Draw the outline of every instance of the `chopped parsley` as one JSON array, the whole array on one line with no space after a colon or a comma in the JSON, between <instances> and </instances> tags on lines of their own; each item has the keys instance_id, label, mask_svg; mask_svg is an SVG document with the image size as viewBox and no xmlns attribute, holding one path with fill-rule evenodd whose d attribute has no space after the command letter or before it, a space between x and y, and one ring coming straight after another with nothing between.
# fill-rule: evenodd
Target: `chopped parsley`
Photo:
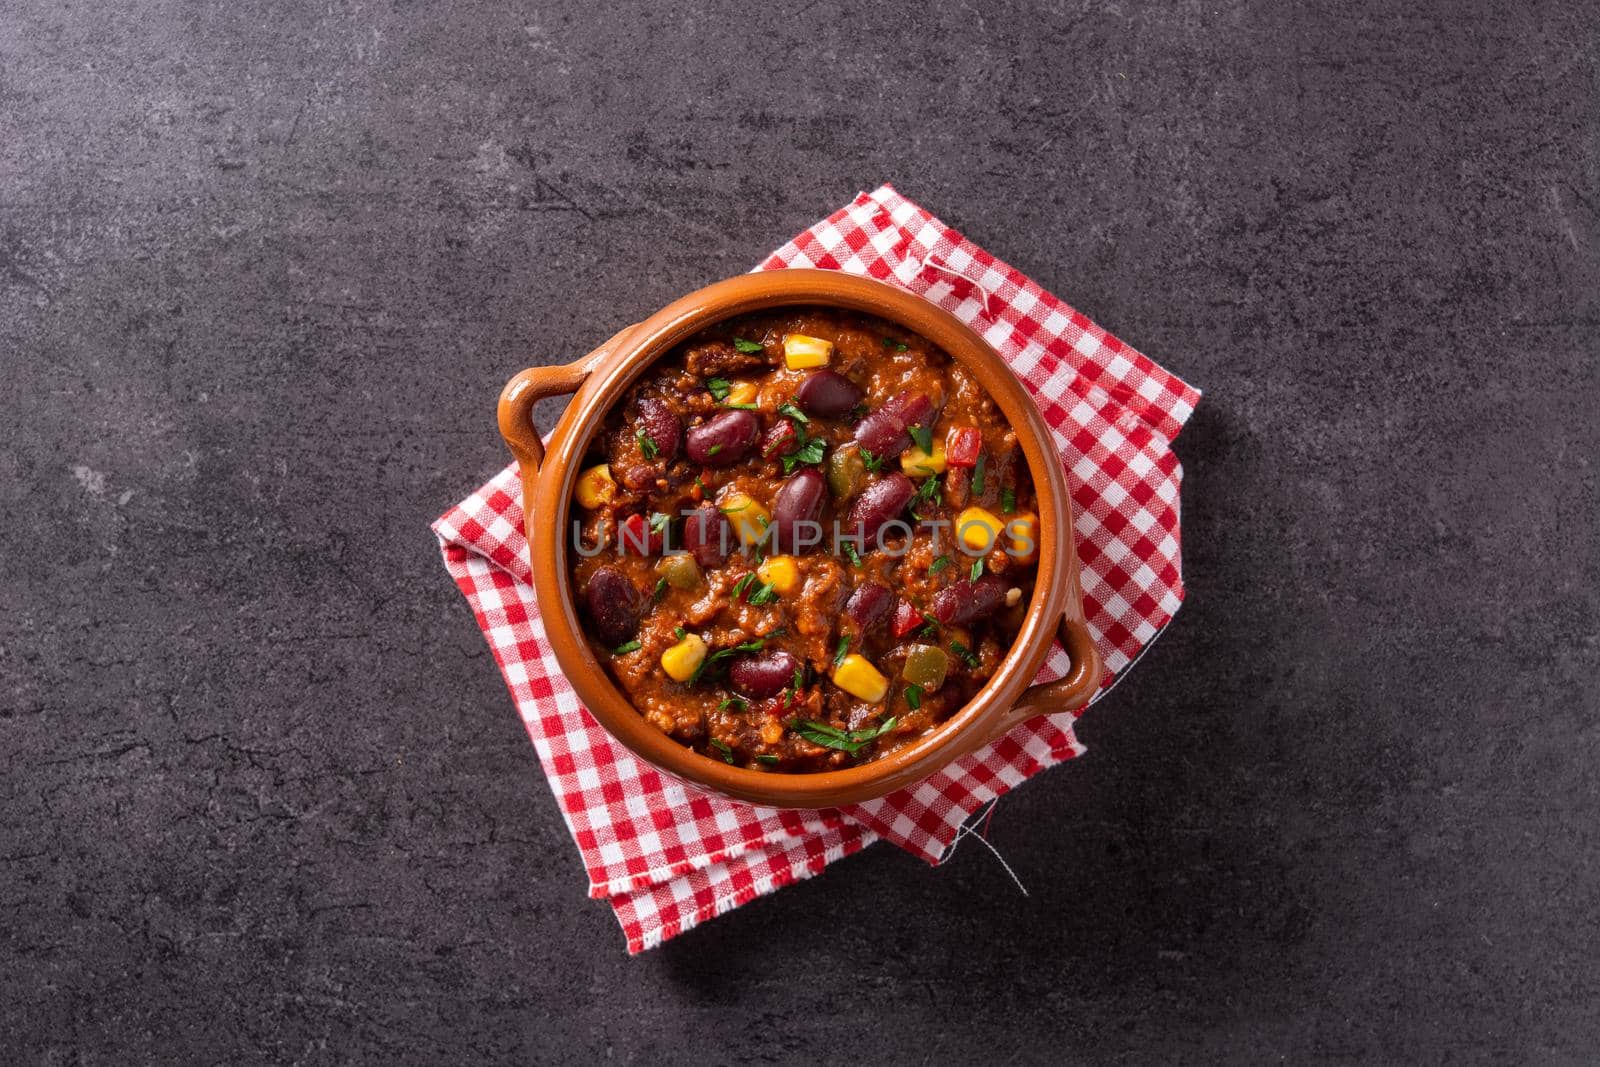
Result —
<instances>
[{"instance_id":1,"label":"chopped parsley","mask_svg":"<svg viewBox=\"0 0 1600 1067\"><path fill-rule=\"evenodd\" d=\"M970 581L976 582L983 573L985 561L984 557L979 556L973 563L970 570Z\"/></svg>"},{"instance_id":2,"label":"chopped parsley","mask_svg":"<svg viewBox=\"0 0 1600 1067\"><path fill-rule=\"evenodd\" d=\"M746 710L748 704L742 697L736 696L729 696L721 701L717 706L718 711L731 707L738 711Z\"/></svg>"},{"instance_id":3,"label":"chopped parsley","mask_svg":"<svg viewBox=\"0 0 1600 1067\"><path fill-rule=\"evenodd\" d=\"M975 668L980 664L979 657L970 649L958 640L952 640L949 646L952 651L966 663L969 668Z\"/></svg>"},{"instance_id":4,"label":"chopped parsley","mask_svg":"<svg viewBox=\"0 0 1600 1067\"><path fill-rule=\"evenodd\" d=\"M658 601L661 599L665 592L668 584L665 578L658 578L652 593L652 599Z\"/></svg>"},{"instance_id":5,"label":"chopped parsley","mask_svg":"<svg viewBox=\"0 0 1600 1067\"><path fill-rule=\"evenodd\" d=\"M756 575L753 572L743 575L733 587L731 592L731 596L736 599L742 596L745 591L755 580Z\"/></svg>"},{"instance_id":6,"label":"chopped parsley","mask_svg":"<svg viewBox=\"0 0 1600 1067\"><path fill-rule=\"evenodd\" d=\"M791 684L791 689L797 691L804 687L806 668L805 664L801 664L795 669Z\"/></svg>"},{"instance_id":7,"label":"chopped parsley","mask_svg":"<svg viewBox=\"0 0 1600 1067\"><path fill-rule=\"evenodd\" d=\"M715 399L720 402L726 398L733 385L730 381L721 377L714 377L706 381L706 387Z\"/></svg>"},{"instance_id":8,"label":"chopped parsley","mask_svg":"<svg viewBox=\"0 0 1600 1067\"><path fill-rule=\"evenodd\" d=\"M664 535L670 524L670 516L665 513L657 512L652 512L649 519L649 527L652 532L657 535Z\"/></svg>"},{"instance_id":9,"label":"chopped parsley","mask_svg":"<svg viewBox=\"0 0 1600 1067\"><path fill-rule=\"evenodd\" d=\"M790 474L798 465L820 465L825 457L825 442L820 438L804 439L800 447L792 453L781 458L785 474Z\"/></svg>"},{"instance_id":10,"label":"chopped parsley","mask_svg":"<svg viewBox=\"0 0 1600 1067\"><path fill-rule=\"evenodd\" d=\"M911 499L910 505L914 517L919 504L941 502L942 498L940 483L937 478L930 477L919 485L916 492ZM932 470L926 473L933 474Z\"/></svg>"},{"instance_id":11,"label":"chopped parsley","mask_svg":"<svg viewBox=\"0 0 1600 1067\"><path fill-rule=\"evenodd\" d=\"M917 636L924 638L933 638L937 636L940 623L926 612L921 613L924 623L917 633Z\"/></svg>"},{"instance_id":12,"label":"chopped parsley","mask_svg":"<svg viewBox=\"0 0 1600 1067\"><path fill-rule=\"evenodd\" d=\"M719 453L723 449L723 445L720 443L711 445L707 450L707 456L713 456Z\"/></svg>"},{"instance_id":13,"label":"chopped parsley","mask_svg":"<svg viewBox=\"0 0 1600 1067\"><path fill-rule=\"evenodd\" d=\"M809 417L792 403L786 402L778 407L779 414L786 416L801 424L805 424L810 422Z\"/></svg>"},{"instance_id":14,"label":"chopped parsley","mask_svg":"<svg viewBox=\"0 0 1600 1067\"><path fill-rule=\"evenodd\" d=\"M980 495L984 492L985 456L980 454L974 466L971 484L971 490L974 496Z\"/></svg>"},{"instance_id":15,"label":"chopped parsley","mask_svg":"<svg viewBox=\"0 0 1600 1067\"><path fill-rule=\"evenodd\" d=\"M854 567L859 568L863 567L863 561L854 543L848 540L842 541L842 550L850 560Z\"/></svg>"},{"instance_id":16,"label":"chopped parsley","mask_svg":"<svg viewBox=\"0 0 1600 1067\"><path fill-rule=\"evenodd\" d=\"M922 687L914 684L909 684L905 687L904 694L908 707L913 710L917 710L920 708L923 691Z\"/></svg>"},{"instance_id":17,"label":"chopped parsley","mask_svg":"<svg viewBox=\"0 0 1600 1067\"><path fill-rule=\"evenodd\" d=\"M724 401L722 406L729 409L733 409L749 411L754 411L759 410L759 405L755 403L741 403L729 401Z\"/></svg>"},{"instance_id":18,"label":"chopped parsley","mask_svg":"<svg viewBox=\"0 0 1600 1067\"><path fill-rule=\"evenodd\" d=\"M711 653L689 679L689 684L695 684L710 671L720 670L721 666L728 658L738 654L761 651L764 647L764 639L754 639L726 649L720 649Z\"/></svg>"},{"instance_id":19,"label":"chopped parsley","mask_svg":"<svg viewBox=\"0 0 1600 1067\"><path fill-rule=\"evenodd\" d=\"M710 744L720 752L722 760L731 765L735 763L734 756L731 748L727 743L717 739L711 739Z\"/></svg>"},{"instance_id":20,"label":"chopped parsley","mask_svg":"<svg viewBox=\"0 0 1600 1067\"><path fill-rule=\"evenodd\" d=\"M898 352L902 352L907 350L908 346L889 337L883 337L882 342L884 347L893 349Z\"/></svg>"},{"instance_id":21,"label":"chopped parsley","mask_svg":"<svg viewBox=\"0 0 1600 1067\"><path fill-rule=\"evenodd\" d=\"M764 346L759 342L752 341L739 337L735 337L733 342L735 347L739 352L750 354L764 352Z\"/></svg>"},{"instance_id":22,"label":"chopped parsley","mask_svg":"<svg viewBox=\"0 0 1600 1067\"><path fill-rule=\"evenodd\" d=\"M777 594L771 582L765 582L753 593L747 597L747 602L753 606L762 606L776 599Z\"/></svg>"},{"instance_id":23,"label":"chopped parsley","mask_svg":"<svg viewBox=\"0 0 1600 1067\"><path fill-rule=\"evenodd\" d=\"M1016 505L1015 494L1013 488L1007 487L1002 489L1000 496L1002 510L1006 513L1014 513Z\"/></svg>"},{"instance_id":24,"label":"chopped parsley","mask_svg":"<svg viewBox=\"0 0 1600 1067\"><path fill-rule=\"evenodd\" d=\"M635 639L615 647L612 651L613 655L619 656L628 654L639 650L642 646L639 640Z\"/></svg>"},{"instance_id":25,"label":"chopped parsley","mask_svg":"<svg viewBox=\"0 0 1600 1067\"><path fill-rule=\"evenodd\" d=\"M755 757L758 762L768 766L775 765L779 762L779 757L771 754L763 754Z\"/></svg>"},{"instance_id":26,"label":"chopped parsley","mask_svg":"<svg viewBox=\"0 0 1600 1067\"><path fill-rule=\"evenodd\" d=\"M654 439L641 428L636 428L635 437L642 455L647 461L656 459L659 454L659 449Z\"/></svg>"},{"instance_id":27,"label":"chopped parsley","mask_svg":"<svg viewBox=\"0 0 1600 1067\"><path fill-rule=\"evenodd\" d=\"M836 667L840 666L847 655L851 639L850 635L846 634L841 636L833 658L833 665Z\"/></svg>"},{"instance_id":28,"label":"chopped parsley","mask_svg":"<svg viewBox=\"0 0 1600 1067\"><path fill-rule=\"evenodd\" d=\"M795 721L792 728L805 739L815 744L854 754L858 753L871 742L894 728L898 719L892 716L876 726L847 731L822 723L806 720Z\"/></svg>"},{"instance_id":29,"label":"chopped parsley","mask_svg":"<svg viewBox=\"0 0 1600 1067\"><path fill-rule=\"evenodd\" d=\"M926 455L932 455L933 449L931 427L926 425L915 425L908 427L908 432L919 449Z\"/></svg>"},{"instance_id":30,"label":"chopped parsley","mask_svg":"<svg viewBox=\"0 0 1600 1067\"><path fill-rule=\"evenodd\" d=\"M946 555L940 555L931 562L928 569L929 576L935 575L953 563L952 557Z\"/></svg>"},{"instance_id":31,"label":"chopped parsley","mask_svg":"<svg viewBox=\"0 0 1600 1067\"><path fill-rule=\"evenodd\" d=\"M674 627L674 635L676 639L681 640L687 636L685 628L681 626Z\"/></svg>"},{"instance_id":32,"label":"chopped parsley","mask_svg":"<svg viewBox=\"0 0 1600 1067\"><path fill-rule=\"evenodd\" d=\"M885 458L876 456L869 450L861 447L859 451L865 470L870 473L876 473L882 470Z\"/></svg>"},{"instance_id":33,"label":"chopped parsley","mask_svg":"<svg viewBox=\"0 0 1600 1067\"><path fill-rule=\"evenodd\" d=\"M725 515L735 514L744 511L750 506L748 502L735 507L719 507L719 511Z\"/></svg>"}]
</instances>

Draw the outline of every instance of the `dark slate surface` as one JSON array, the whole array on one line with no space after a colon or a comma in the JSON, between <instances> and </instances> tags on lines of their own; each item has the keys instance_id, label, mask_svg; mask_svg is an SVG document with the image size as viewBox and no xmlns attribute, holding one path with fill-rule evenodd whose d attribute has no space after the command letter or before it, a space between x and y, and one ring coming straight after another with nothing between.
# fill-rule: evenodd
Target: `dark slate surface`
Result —
<instances>
[{"instance_id":1,"label":"dark slate surface","mask_svg":"<svg viewBox=\"0 0 1600 1067\"><path fill-rule=\"evenodd\" d=\"M12 1062L677 1059L989 1059L1592 1060L1600 1042L1597 527L1600 168L1596 9L1544 3L1241 3L1004 5L666 4L53 3L0 4L0 498L0 1037ZM991 836L1032 894L1022 899L994 858L970 845L936 871L884 846L632 960L605 906L585 899L579 863L472 618L441 570L427 521L505 461L489 417L501 381L528 361L565 359L684 291L746 268L812 219L887 179L1208 391L1183 439L1189 605L1153 653L1082 726L1092 753L1002 803Z\"/></svg>"}]
</instances>

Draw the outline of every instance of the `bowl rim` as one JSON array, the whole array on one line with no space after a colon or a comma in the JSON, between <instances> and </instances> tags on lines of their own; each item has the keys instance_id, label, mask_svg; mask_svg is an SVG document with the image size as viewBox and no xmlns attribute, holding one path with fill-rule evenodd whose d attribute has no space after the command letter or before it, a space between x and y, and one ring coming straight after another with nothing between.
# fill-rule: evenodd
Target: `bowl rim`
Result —
<instances>
[{"instance_id":1,"label":"bowl rim","mask_svg":"<svg viewBox=\"0 0 1600 1067\"><path fill-rule=\"evenodd\" d=\"M993 729L1030 685L1047 656L1068 598L1078 598L1071 505L1061 461L1039 407L1001 356L971 328L924 297L876 280L834 271L791 269L742 275L713 284L679 298L597 350L594 366L559 420L527 496L536 503L525 515L534 582L549 642L579 698L606 731L647 763L693 785L743 800L783 808L817 808L872 799L932 775L955 760L998 738ZM786 306L827 306L871 314L919 334L973 373L1016 433L1034 481L1043 534L1033 593L1022 627L992 677L950 718L925 734L868 763L839 770L779 773L730 765L690 749L646 721L593 652L585 638L568 571L569 549L565 536L573 486L590 439L627 388L670 349L701 330L741 314Z\"/></svg>"}]
</instances>

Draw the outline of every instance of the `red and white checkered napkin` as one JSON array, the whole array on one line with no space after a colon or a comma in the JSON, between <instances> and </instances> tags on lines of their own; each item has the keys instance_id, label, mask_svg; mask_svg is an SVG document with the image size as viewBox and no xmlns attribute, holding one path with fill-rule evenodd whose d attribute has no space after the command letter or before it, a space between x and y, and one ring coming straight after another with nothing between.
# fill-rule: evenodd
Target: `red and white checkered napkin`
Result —
<instances>
[{"instance_id":1,"label":"red and white checkered napkin","mask_svg":"<svg viewBox=\"0 0 1600 1067\"><path fill-rule=\"evenodd\" d=\"M768 810L691 791L640 762L601 729L577 699L546 642L529 577L519 481L513 464L434 523L447 568L464 592L499 663L589 873L591 896L610 899L633 953L655 946L702 921L821 869L882 837L937 863L972 813L1030 776L1081 753L1070 712L1022 723L1000 741L907 789L868 804L819 812ZM1070 475L1089 627L1106 661L1108 687L1173 616L1183 599L1179 538L1179 464L1169 446L1200 398L1198 392L885 185L804 232L757 268L813 267L847 271L898 284L950 311L985 337L1028 385L1052 429ZM1038 679L1061 678L1069 663L1058 645Z\"/></svg>"}]
</instances>

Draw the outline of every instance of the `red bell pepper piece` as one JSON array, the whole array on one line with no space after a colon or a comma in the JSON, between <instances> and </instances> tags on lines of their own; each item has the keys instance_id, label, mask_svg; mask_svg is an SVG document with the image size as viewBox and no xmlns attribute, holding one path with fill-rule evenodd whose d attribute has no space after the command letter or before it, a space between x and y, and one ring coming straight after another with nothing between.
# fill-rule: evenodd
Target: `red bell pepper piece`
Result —
<instances>
[{"instance_id":1,"label":"red bell pepper piece","mask_svg":"<svg viewBox=\"0 0 1600 1067\"><path fill-rule=\"evenodd\" d=\"M620 552L625 555L631 554L645 556L657 554L664 545L665 529L655 530L643 514L633 514L624 519L620 525L618 536L618 547Z\"/></svg>"},{"instance_id":2,"label":"red bell pepper piece","mask_svg":"<svg viewBox=\"0 0 1600 1067\"><path fill-rule=\"evenodd\" d=\"M897 604L891 626L892 633L896 639L902 638L923 625L925 621L922 616L921 612L908 602L902 599Z\"/></svg>"},{"instance_id":3,"label":"red bell pepper piece","mask_svg":"<svg viewBox=\"0 0 1600 1067\"><path fill-rule=\"evenodd\" d=\"M982 449L983 439L981 431L973 427L954 427L948 433L946 443L946 464L951 467L970 468L975 467Z\"/></svg>"}]
</instances>

